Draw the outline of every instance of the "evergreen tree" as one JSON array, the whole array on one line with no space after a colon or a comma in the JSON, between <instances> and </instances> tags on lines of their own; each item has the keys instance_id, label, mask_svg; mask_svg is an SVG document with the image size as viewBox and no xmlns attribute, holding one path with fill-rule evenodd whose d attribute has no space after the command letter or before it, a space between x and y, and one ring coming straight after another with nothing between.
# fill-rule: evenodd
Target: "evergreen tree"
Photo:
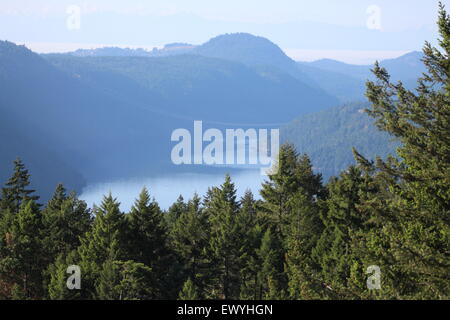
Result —
<instances>
[{"instance_id":1,"label":"evergreen tree","mask_svg":"<svg viewBox=\"0 0 450 320\"><path fill-rule=\"evenodd\" d=\"M209 222L211 226L210 247L210 253L213 264L212 268L215 276L213 280L212 292L212 296L216 298L231 299L239 297L240 281L239 275L241 266L239 265L242 242L241 228L238 223L239 204L236 199L236 189L228 174L220 188L215 188L210 202L206 208L209 216Z\"/></svg>"},{"instance_id":2,"label":"evergreen tree","mask_svg":"<svg viewBox=\"0 0 450 320\"><path fill-rule=\"evenodd\" d=\"M182 213L186 212L187 208L187 204L184 202L184 198L180 195L177 199L177 201L171 206L170 207L168 211L165 215L165 220L169 230L172 228L176 221L181 215Z\"/></svg>"},{"instance_id":3,"label":"evergreen tree","mask_svg":"<svg viewBox=\"0 0 450 320\"><path fill-rule=\"evenodd\" d=\"M287 204L290 196L297 191L298 183L295 174L298 155L293 145L286 144L281 146L279 153L275 171L276 173L268 176L269 180L263 183L262 188L260 192L264 200L263 206L263 210L268 213L269 219L274 227L275 225L278 232L283 232L282 227L285 222L288 209L288 205Z\"/></svg>"},{"instance_id":4,"label":"evergreen tree","mask_svg":"<svg viewBox=\"0 0 450 320\"><path fill-rule=\"evenodd\" d=\"M391 82L388 72L376 64L373 72L377 78L377 82L367 82L367 96L372 104L368 112L376 121L379 128L398 138L402 144L398 151L399 159L377 160L375 167L379 172L377 176L384 181L391 192L388 196L387 207L380 196L368 200L366 205L377 224L366 237L366 259L377 260L383 272L384 286L382 291L390 298L448 298L449 287L448 276L448 259L450 230L448 217L450 205L450 158L448 132L450 132L450 18L441 3L438 24L440 36L439 43L441 49L433 48L429 43L425 44L423 61L428 70L419 81L416 92L408 91L401 82L396 84ZM382 253L378 248L382 245L384 249ZM360 156L358 161L365 162Z\"/></svg>"},{"instance_id":5,"label":"evergreen tree","mask_svg":"<svg viewBox=\"0 0 450 320\"><path fill-rule=\"evenodd\" d=\"M94 209L95 219L91 230L84 235L81 239L81 243L78 248L78 252L80 257L80 266L83 273L83 279L84 285L82 289L83 294L83 298L91 298L95 296L95 285L100 273L104 267L104 263L109 260L110 261L120 260L125 254L124 233L125 229L124 220L124 216L119 207L120 204L110 194L104 198L101 206Z\"/></svg>"},{"instance_id":6,"label":"evergreen tree","mask_svg":"<svg viewBox=\"0 0 450 320\"><path fill-rule=\"evenodd\" d=\"M113 261L108 259L103 265L103 267L100 273L97 288L97 299L104 300L146 300L151 299L156 296L155 285L152 281L153 279L150 268L141 263L133 261Z\"/></svg>"},{"instance_id":7,"label":"evergreen tree","mask_svg":"<svg viewBox=\"0 0 450 320\"><path fill-rule=\"evenodd\" d=\"M239 264L241 265L241 269L240 276L241 280L240 297L242 299L252 299L256 300L258 297L259 287L258 276L259 268L258 249L260 248L262 235L262 228L259 224L259 219L257 213L257 204L251 191L247 190L240 201L241 206L238 217L238 225L242 228L240 232L243 236L241 240L242 241Z\"/></svg>"},{"instance_id":8,"label":"evergreen tree","mask_svg":"<svg viewBox=\"0 0 450 320\"><path fill-rule=\"evenodd\" d=\"M128 225L127 230L127 238L128 250L127 255L129 259L142 263L152 269L153 276L158 282L159 292L158 296L163 298L168 289L168 268L173 262L168 246L168 236L166 228L163 221L163 215L158 205L154 200L152 201L146 188L144 188L132 208L127 218Z\"/></svg>"},{"instance_id":9,"label":"evergreen tree","mask_svg":"<svg viewBox=\"0 0 450 320\"><path fill-rule=\"evenodd\" d=\"M0 265L0 273L2 279L7 279L6 283L14 284L15 292L28 299L37 299L43 296L42 279L42 270L44 269L43 254L39 233L42 227L41 220L41 214L39 210L39 206L32 200L27 200L27 202L22 202L19 211L15 217L11 230L7 235L5 250L3 252L7 254L1 258Z\"/></svg>"},{"instance_id":10,"label":"evergreen tree","mask_svg":"<svg viewBox=\"0 0 450 320\"><path fill-rule=\"evenodd\" d=\"M19 158L14 161L14 170L13 174L10 178L6 183L6 187L2 188L2 202L1 206L3 210L9 209L13 213L17 213L20 208L22 203L26 202L29 200L37 201L39 197L33 194L36 190L29 189L30 181L30 175L24 164Z\"/></svg>"},{"instance_id":11,"label":"evergreen tree","mask_svg":"<svg viewBox=\"0 0 450 320\"><path fill-rule=\"evenodd\" d=\"M47 286L47 295L49 299L54 300L76 300L81 299L81 294L80 290L76 289L69 289L67 285L67 281L71 275L67 271L69 266L75 265L78 263L79 259L77 252L74 250L65 257L63 255L59 255L56 259L55 262L50 265L47 271L49 278ZM80 284L82 289L84 285L83 280L83 272L81 272Z\"/></svg>"},{"instance_id":12,"label":"evergreen tree","mask_svg":"<svg viewBox=\"0 0 450 320\"><path fill-rule=\"evenodd\" d=\"M286 271L288 277L289 295L291 299L318 299L322 290L319 273L320 269L317 262L314 258L312 253L323 230L323 225L320 218L319 211L319 206L316 202L311 200L305 192L299 192L291 198L290 203L291 209L289 224L289 230L287 238Z\"/></svg>"},{"instance_id":13,"label":"evergreen tree","mask_svg":"<svg viewBox=\"0 0 450 320\"><path fill-rule=\"evenodd\" d=\"M0 208L0 277L0 299L7 299L11 298L11 294L13 290L12 285L13 287L15 282L13 274L8 271L14 269L13 260L11 256L12 242L12 235L11 231L14 220L16 214L13 214L10 209L6 209L2 213Z\"/></svg>"},{"instance_id":14,"label":"evergreen tree","mask_svg":"<svg viewBox=\"0 0 450 320\"><path fill-rule=\"evenodd\" d=\"M326 198L326 191L322 184L322 175L314 173L310 159L305 155L300 156L290 144L282 146L279 155L278 169L273 175L269 176L269 181L264 183L261 191L264 201L262 205L271 224L269 225L282 243L280 250L276 255L280 257L281 263L285 263L287 268L283 281L278 281L279 286L284 285L278 290L287 293L286 281L285 277L289 274L291 289L290 295L294 298L299 298L303 290L298 290L299 286L306 288L312 286L318 286L314 283L312 272L317 269L316 263L311 258L312 249L316 244L323 228L318 209L318 201ZM285 271L276 266L272 267L279 272ZM278 283L273 281L272 285ZM296 250L300 248L300 253Z\"/></svg>"},{"instance_id":15,"label":"evergreen tree","mask_svg":"<svg viewBox=\"0 0 450 320\"><path fill-rule=\"evenodd\" d=\"M190 277L184 284L182 289L179 295L179 300L198 300L198 296L197 291L194 284L191 280Z\"/></svg>"},{"instance_id":16,"label":"evergreen tree","mask_svg":"<svg viewBox=\"0 0 450 320\"><path fill-rule=\"evenodd\" d=\"M201 200L196 194L193 199L188 202L188 208L187 212L182 213L176 222L171 233L171 245L180 260L179 262L183 267L184 279L189 278L197 289L197 295L204 297L206 294L206 290L208 283L209 275L207 270L209 266L207 256L209 232L209 227L207 217L200 205Z\"/></svg>"},{"instance_id":17,"label":"evergreen tree","mask_svg":"<svg viewBox=\"0 0 450 320\"><path fill-rule=\"evenodd\" d=\"M307 155L299 156L294 147L289 144L285 144L280 149L278 162L275 174L269 175L269 180L263 183L261 193L264 200L262 208L268 215L269 219L278 232L285 236L290 213L289 199L301 189L311 200L325 197L325 190L322 185L322 176L313 172L311 161Z\"/></svg>"},{"instance_id":18,"label":"evergreen tree","mask_svg":"<svg viewBox=\"0 0 450 320\"><path fill-rule=\"evenodd\" d=\"M369 217L359 207L366 195L370 193L377 194L377 188L373 185L372 180L369 175L363 173L360 168L352 166L345 172L341 173L340 178L333 178L328 185L329 196L325 203L326 207L322 212L322 220L325 226L323 233L312 253L316 261L320 264L322 272L322 280L327 290L328 295L334 298L355 298L348 290L348 281L352 264L357 260L352 245L352 237L356 234L366 231L366 223Z\"/></svg>"},{"instance_id":19,"label":"evergreen tree","mask_svg":"<svg viewBox=\"0 0 450 320\"><path fill-rule=\"evenodd\" d=\"M102 268L99 273L98 278L98 283L96 286L96 298L100 300L121 300L120 291L118 290L118 286L120 281L120 273L119 268L115 261L108 259L103 264Z\"/></svg>"},{"instance_id":20,"label":"evergreen tree","mask_svg":"<svg viewBox=\"0 0 450 320\"><path fill-rule=\"evenodd\" d=\"M118 286L118 290L120 293L120 300L146 300L153 299L153 297L157 297L159 289L154 275L151 268L142 263L131 261L127 261L123 262L118 262L120 273L120 281Z\"/></svg>"},{"instance_id":21,"label":"evergreen tree","mask_svg":"<svg viewBox=\"0 0 450 320\"><path fill-rule=\"evenodd\" d=\"M38 236L42 226L41 213L38 205L35 201L40 197L33 195L34 190L28 189L30 176L21 161L18 158L14 163L14 173L2 190L2 195L0 206L0 298L20 298L35 299L41 297L42 293L40 268L43 268L43 254L40 240Z\"/></svg>"},{"instance_id":22,"label":"evergreen tree","mask_svg":"<svg viewBox=\"0 0 450 320\"><path fill-rule=\"evenodd\" d=\"M262 298L261 290L261 285L259 276L261 264L261 260L259 254L259 250L261 246L261 242L263 235L263 229L258 223L245 233L245 245L242 249L246 253L241 255L241 278L240 299L247 300L257 300Z\"/></svg>"},{"instance_id":23,"label":"evergreen tree","mask_svg":"<svg viewBox=\"0 0 450 320\"><path fill-rule=\"evenodd\" d=\"M58 255L66 256L70 252L76 249L80 244L80 239L89 229L91 222L91 215L86 203L78 199L74 192L67 196L66 191L61 183L57 187L53 196L49 201L42 213L42 219L43 225L42 234L43 244L46 260L50 263L54 262Z\"/></svg>"},{"instance_id":24,"label":"evergreen tree","mask_svg":"<svg viewBox=\"0 0 450 320\"><path fill-rule=\"evenodd\" d=\"M258 251L258 259L261 264L259 273L258 274L258 278L260 286L258 300L265 299L269 299L273 300L284 299L286 296L285 287L286 289L286 278L284 272L284 260L281 239L269 229L267 229L262 239L260 248Z\"/></svg>"}]
</instances>

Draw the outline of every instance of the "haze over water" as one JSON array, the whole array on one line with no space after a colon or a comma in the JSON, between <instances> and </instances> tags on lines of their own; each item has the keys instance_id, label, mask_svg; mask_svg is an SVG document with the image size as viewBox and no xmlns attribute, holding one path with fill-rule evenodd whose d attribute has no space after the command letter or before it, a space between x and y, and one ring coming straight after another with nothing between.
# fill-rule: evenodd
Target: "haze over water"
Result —
<instances>
[{"instance_id":1,"label":"haze over water","mask_svg":"<svg viewBox=\"0 0 450 320\"><path fill-rule=\"evenodd\" d=\"M216 186L220 186L224 181L224 174L219 174L180 173L156 177L149 177L140 179L122 180L100 183L89 185L83 189L80 199L85 200L91 207L93 204L100 205L103 197L111 192L114 198L115 196L121 204L121 210L128 212L144 186L149 190L151 197L154 197L162 209L168 209L181 194L185 201L191 199L196 192L201 198L205 195L209 187ZM240 198L248 188L253 192L255 198L259 198L259 192L262 182L268 178L261 175L260 170L245 170L245 171L231 173L231 178L237 189L237 194Z\"/></svg>"}]
</instances>

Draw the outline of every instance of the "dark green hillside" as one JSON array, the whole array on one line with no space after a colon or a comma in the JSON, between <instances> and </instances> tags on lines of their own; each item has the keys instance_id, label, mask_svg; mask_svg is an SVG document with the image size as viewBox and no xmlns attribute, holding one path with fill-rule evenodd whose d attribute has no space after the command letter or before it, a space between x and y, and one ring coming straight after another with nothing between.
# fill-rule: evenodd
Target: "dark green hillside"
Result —
<instances>
[{"instance_id":1,"label":"dark green hillside","mask_svg":"<svg viewBox=\"0 0 450 320\"><path fill-rule=\"evenodd\" d=\"M371 76L370 70L370 66L366 65L355 65L349 64L331 59L321 59L316 61L310 62L297 62L301 65L313 67L324 71L328 71L338 73L344 75L350 76L357 79L365 80Z\"/></svg>"},{"instance_id":2,"label":"dark green hillside","mask_svg":"<svg viewBox=\"0 0 450 320\"><path fill-rule=\"evenodd\" d=\"M159 96L164 99L164 113L174 115L181 118L196 119L234 123L262 123L287 122L301 114L317 111L335 105L338 100L316 88L302 82L290 75L269 67L254 69L239 63L221 59L204 57L196 55L182 55L156 58L138 57L91 57L81 58L59 55L44 56L51 63L75 76L80 76L94 86L105 88L115 87L132 101L139 95L145 96L142 90L126 91L133 86L147 89L154 97L145 101L159 101ZM120 88L114 83L115 79L120 79Z\"/></svg>"},{"instance_id":3,"label":"dark green hillside","mask_svg":"<svg viewBox=\"0 0 450 320\"><path fill-rule=\"evenodd\" d=\"M167 140L170 131L163 125L169 121L151 110L147 102L145 110L136 100L124 100L100 88L96 88L79 77L72 76L56 68L41 57L25 48L6 42L0 42L0 86L2 90L0 97L0 110L2 115L9 114L14 117L15 126L21 126L20 135L25 138L32 137L36 146L44 145L65 163L92 180L132 175L152 170L158 170L158 166L168 160L152 157L153 151L160 155L168 146L161 146L160 141ZM1 171L6 171L16 155L0 164ZM31 158L27 163L31 168L39 158ZM6 139L6 143L13 146L17 141ZM151 158L154 166L148 166ZM3 146L7 150L14 150L7 146Z\"/></svg>"},{"instance_id":4,"label":"dark green hillside","mask_svg":"<svg viewBox=\"0 0 450 320\"><path fill-rule=\"evenodd\" d=\"M353 65L329 59L323 59L312 62L296 62L286 55L276 44L265 38L246 33L233 33L217 36L199 46L181 43L168 44L164 48L151 50L108 47L89 50L78 50L68 55L80 57L118 57L122 58L129 57L161 57L187 54L220 59L242 63L253 69L270 69L274 72L278 73L282 72L290 75L306 85L320 91L324 95L330 95L339 99L340 103L346 103L365 99L364 94L366 80L373 79L370 70L374 65ZM381 61L381 65L392 71L391 76L394 81L402 80L408 88L415 88L415 79L421 75L424 69L420 59L424 56L419 52L411 52L400 57ZM161 74L156 70L156 75L152 78L157 84ZM180 70L188 70L184 64ZM198 67L198 63L194 62L192 67ZM163 66L168 62L159 61ZM54 56L50 60L55 61Z\"/></svg>"},{"instance_id":5,"label":"dark green hillside","mask_svg":"<svg viewBox=\"0 0 450 320\"><path fill-rule=\"evenodd\" d=\"M316 169L321 172L327 177L338 174L343 169L354 163L354 157L352 153L352 148L354 147L368 158L374 159L377 155L383 157L389 154L395 154L395 150L398 145L387 133L379 131L374 125L373 121L363 110L369 106L367 103L354 103L312 114L305 115L298 118L282 129L281 134L283 142L292 142L300 153L307 153L311 158Z\"/></svg>"},{"instance_id":6,"label":"dark green hillside","mask_svg":"<svg viewBox=\"0 0 450 320\"><path fill-rule=\"evenodd\" d=\"M252 67L271 67L280 71L288 74L308 85L322 91L327 94L336 97L342 102L362 100L364 91L364 81L358 78L339 72L322 68L316 68L314 65L305 63L297 63L289 57L275 44L266 38L260 37L245 33L235 33L222 35L214 38L204 44L193 49L194 53L209 57L213 57L240 62Z\"/></svg>"},{"instance_id":7,"label":"dark green hillside","mask_svg":"<svg viewBox=\"0 0 450 320\"><path fill-rule=\"evenodd\" d=\"M321 88L330 94L338 98L341 102L346 103L350 101L359 101L364 99L365 80L355 78L341 73L323 70L304 64L298 64L297 67L302 73L309 77Z\"/></svg>"}]
</instances>

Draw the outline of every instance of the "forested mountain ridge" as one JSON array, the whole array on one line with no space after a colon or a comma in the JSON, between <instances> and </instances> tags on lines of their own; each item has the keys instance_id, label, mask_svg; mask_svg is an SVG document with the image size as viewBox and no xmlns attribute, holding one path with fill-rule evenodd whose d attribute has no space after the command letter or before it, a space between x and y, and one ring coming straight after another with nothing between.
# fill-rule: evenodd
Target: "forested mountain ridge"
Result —
<instances>
[{"instance_id":1,"label":"forested mountain ridge","mask_svg":"<svg viewBox=\"0 0 450 320\"><path fill-rule=\"evenodd\" d=\"M364 83L358 79L355 79L344 74L336 73L332 71L319 69L309 65L305 65L297 63L283 52L276 44L265 38L256 36L246 33L232 33L218 36L197 47L192 50L193 53L205 56L237 61L253 67L268 66L275 68L296 78L303 82L307 83L311 86L322 90L327 93L336 97L345 102L363 99Z\"/></svg>"},{"instance_id":2,"label":"forested mountain ridge","mask_svg":"<svg viewBox=\"0 0 450 320\"><path fill-rule=\"evenodd\" d=\"M371 70L374 65L352 65L329 59L324 59L311 62L296 62L285 54L276 44L265 38L246 33L232 33L217 36L200 45L180 44L167 45L163 48L150 51L140 49L118 48L111 47L88 50L79 50L67 54L82 57L120 57L129 56L156 57L173 56L187 54L216 58L243 63L250 67L272 68L295 77L305 84L324 91L328 94L337 97L341 103L346 103L354 101L365 100L364 93L365 81L372 77ZM408 88L414 88L415 80L424 70L423 65L420 60L424 56L419 52L411 52L398 58L384 60L380 63L385 67L392 69L392 77L395 81L400 80L404 81Z\"/></svg>"},{"instance_id":3,"label":"forested mountain ridge","mask_svg":"<svg viewBox=\"0 0 450 320\"><path fill-rule=\"evenodd\" d=\"M131 49L133 48L108 47L104 47L95 49L79 49L75 51L69 52L67 54L79 57L83 57L120 56L136 56L157 57L190 53L196 46L191 44L183 43L171 43L166 45L162 48L157 48L155 47L151 50L140 48Z\"/></svg>"},{"instance_id":4,"label":"forested mountain ridge","mask_svg":"<svg viewBox=\"0 0 450 320\"><path fill-rule=\"evenodd\" d=\"M32 137L35 144L47 146L48 151L54 154L70 167L87 177L128 174L137 168L139 164L125 165L125 161L129 163L132 154L143 160L151 154L138 146L144 144L151 144L153 139L157 141L164 139L167 134L160 124L164 122L156 118L152 110L144 110L137 104L127 100L126 104L115 96L86 84L78 78L56 68L38 55L23 47L7 42L0 42L0 79L2 90L0 98L0 106L2 114L9 115L14 119L15 127L20 130L22 137ZM11 150L17 142L13 139L4 141L3 148ZM3 159L1 166L3 172L10 167L11 159ZM60 181L79 190L81 184L68 181ZM38 153L30 161L32 167L42 154ZM126 146L127 156L116 146ZM154 147L157 151L160 144L154 143ZM157 166L158 158L152 162ZM47 172L53 169L49 165ZM149 126L155 130L148 130Z\"/></svg>"},{"instance_id":5,"label":"forested mountain ridge","mask_svg":"<svg viewBox=\"0 0 450 320\"><path fill-rule=\"evenodd\" d=\"M381 66L391 70L390 76L394 82L401 81L410 89L415 89L417 84L416 81L426 70L422 61L424 56L422 52L413 51L396 58L383 60L379 62ZM329 59L323 59L312 62L298 62L299 66L304 67L310 67L347 76L362 81L375 80L371 71L375 65L353 65Z\"/></svg>"},{"instance_id":6,"label":"forested mountain ridge","mask_svg":"<svg viewBox=\"0 0 450 320\"><path fill-rule=\"evenodd\" d=\"M61 55L46 55L45 58L60 69L68 72L73 75L83 76L93 84L96 80L95 74L108 72L129 81L129 86L138 85L163 98L162 105L165 112L193 119L197 118L212 121L218 121L234 123L266 123L269 118L272 123L287 122L299 114L320 110L334 105L338 102L336 98L289 75L276 70L264 69L254 69L239 63L227 60L193 55L182 55L152 58L146 57L92 57L79 58ZM98 86L109 86L108 76L104 76ZM134 95L126 95L132 99Z\"/></svg>"},{"instance_id":7,"label":"forested mountain ridge","mask_svg":"<svg viewBox=\"0 0 450 320\"><path fill-rule=\"evenodd\" d=\"M367 158L373 159L377 156L385 158L389 155L396 156L396 148L400 145L393 136L379 130L365 111L371 105L368 103L352 103L299 117L281 129L282 142L291 143L296 147L298 152L308 154L316 170L322 173L325 178L332 176L344 168L355 163L352 147L356 149Z\"/></svg>"},{"instance_id":8,"label":"forested mountain ridge","mask_svg":"<svg viewBox=\"0 0 450 320\"><path fill-rule=\"evenodd\" d=\"M233 33L216 36L202 45L195 46L186 44L175 46L167 46L162 49L150 51L139 49L102 48L98 49L77 51L68 53L70 55L87 57L138 56L156 57L188 54L220 59L242 63L249 67L256 68L269 69L275 72L279 72L286 73L296 78L305 84L315 88L323 90L328 94L336 96L342 101L360 100L363 96L364 84L360 79L355 79L342 73L337 73L333 71L317 68L311 65L302 64L298 64L284 53L276 44L265 38L246 33Z\"/></svg>"}]
</instances>

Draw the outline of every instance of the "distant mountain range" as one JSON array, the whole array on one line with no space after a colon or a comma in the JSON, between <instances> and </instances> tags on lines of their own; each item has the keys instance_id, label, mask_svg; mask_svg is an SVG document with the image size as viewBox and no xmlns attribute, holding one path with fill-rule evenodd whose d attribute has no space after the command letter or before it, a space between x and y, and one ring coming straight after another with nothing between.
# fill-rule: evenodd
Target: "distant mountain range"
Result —
<instances>
[{"instance_id":1,"label":"distant mountain range","mask_svg":"<svg viewBox=\"0 0 450 320\"><path fill-rule=\"evenodd\" d=\"M270 123L285 123L302 113L322 110L338 103L337 99L320 88L271 67L254 68L232 61L195 55L180 55L154 58L138 57L89 57L81 58L64 55L48 55L44 58L53 65L67 74L104 91L108 90L115 96L121 95L125 99L133 99L164 114L169 114L175 117L194 120L199 119L216 122L255 124Z\"/></svg>"},{"instance_id":2,"label":"distant mountain range","mask_svg":"<svg viewBox=\"0 0 450 320\"><path fill-rule=\"evenodd\" d=\"M422 73L427 70L421 60L424 55L420 52L414 51L397 58L380 61L380 65L388 70L393 81L397 81L401 80L412 89L415 88L417 78L422 75ZM337 61L328 59L324 59L308 63L304 62L299 62L300 65L309 66L326 71L337 73L364 81L368 79L372 79L372 75L371 70L374 65L352 65Z\"/></svg>"},{"instance_id":3,"label":"distant mountain range","mask_svg":"<svg viewBox=\"0 0 450 320\"><path fill-rule=\"evenodd\" d=\"M347 103L341 108L343 102L364 100L364 81L370 77L370 66L353 66L330 60L320 60L312 63L296 62L286 56L280 48L265 38L240 33L219 36L200 46L176 43L155 50L108 48L89 50L78 50L72 53L39 55L25 48L6 41L0 42L0 129L2 144L0 155L0 179L4 182L10 173L11 163L18 155L23 158L32 171L35 185L48 197L57 182L63 182L71 189L80 190L85 183L195 169L175 167L170 161L171 133L176 128L191 128L194 120L203 120L206 127L224 128L283 127L282 140L296 143L301 152L309 152L316 167L329 175L335 174L351 161L351 146L356 146L371 156L377 154L384 155L395 150L385 135L379 135L372 126L369 118L359 112L363 105ZM394 77L408 82L418 77L423 70L419 53L412 53L400 58L381 62L392 72Z\"/></svg>"},{"instance_id":4,"label":"distant mountain range","mask_svg":"<svg viewBox=\"0 0 450 320\"><path fill-rule=\"evenodd\" d=\"M106 47L94 49L79 49L73 52L68 53L71 55L81 57L120 56L134 56L157 57L182 54L191 52L196 46L194 45L183 43L172 43L164 46L163 48L159 49L155 47L153 50L149 51L145 49L141 48L134 49L128 48L110 47Z\"/></svg>"},{"instance_id":5,"label":"distant mountain range","mask_svg":"<svg viewBox=\"0 0 450 320\"><path fill-rule=\"evenodd\" d=\"M247 33L235 33L218 36L199 46L183 43L177 43L169 44L162 48L149 51L142 49L116 48L104 48L87 50L81 49L67 54L82 57L104 57L135 56L158 57L179 55L186 54L197 55L239 62L252 67L270 66L291 75L300 80L323 90L337 98L342 102L346 102L364 99L365 81L372 78L371 70L374 65L353 65L329 59L323 59L312 62L297 62L290 58L275 44L266 38L254 36ZM400 57L381 61L380 65L390 70L393 81L402 80L408 88L415 89L416 80L426 69L421 61L423 53L414 51Z\"/></svg>"}]
</instances>

